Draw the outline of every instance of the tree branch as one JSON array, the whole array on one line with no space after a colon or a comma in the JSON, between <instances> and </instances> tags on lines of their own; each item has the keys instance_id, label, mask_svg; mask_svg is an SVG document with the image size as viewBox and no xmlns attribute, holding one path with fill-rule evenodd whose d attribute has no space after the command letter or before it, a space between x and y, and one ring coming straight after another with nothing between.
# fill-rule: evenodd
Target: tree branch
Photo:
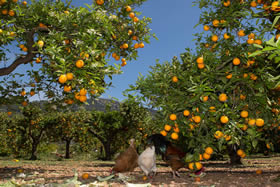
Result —
<instances>
[{"instance_id":1,"label":"tree branch","mask_svg":"<svg viewBox=\"0 0 280 187\"><path fill-rule=\"evenodd\" d=\"M27 39L27 45L26 47L28 48L27 55L23 56L22 56L18 58L9 66L4 68L0 68L0 76L4 76L9 74L15 70L18 66L22 64L26 64L31 61L33 60L33 59L36 55L37 54L33 52L36 50L36 47L33 47L34 43L34 34L38 31L48 31L48 28L44 27L36 27L26 33Z\"/></svg>"}]
</instances>

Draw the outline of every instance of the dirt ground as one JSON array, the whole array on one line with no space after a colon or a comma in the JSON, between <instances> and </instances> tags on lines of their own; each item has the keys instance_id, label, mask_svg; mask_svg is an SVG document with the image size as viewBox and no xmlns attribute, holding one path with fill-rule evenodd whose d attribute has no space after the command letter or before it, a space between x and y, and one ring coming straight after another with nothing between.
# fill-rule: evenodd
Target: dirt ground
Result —
<instances>
[{"instance_id":1,"label":"dirt ground","mask_svg":"<svg viewBox=\"0 0 280 187\"><path fill-rule=\"evenodd\" d=\"M149 183L153 186L183 186L214 187L260 187L276 187L280 186L280 157L272 157L270 158L258 158L244 159L242 166L231 167L226 161L211 161L203 163L206 169L205 172L205 176L200 177L200 182L196 182L194 177L190 176L191 172L187 169L184 168L180 170L181 177L173 179L171 173L171 169L167 167L163 162L158 162L158 172L156 176L151 179L143 180L143 174L138 167L134 172L124 174L130 178L129 183L136 183L138 184ZM13 164L0 160L0 186L13 178L16 181L29 181L34 180L34 184L65 183L64 180L73 178L75 168L78 173L78 180L84 185L96 182L98 176L103 177L103 178L110 175L110 170L113 166L113 162L100 162L78 161L32 161L25 161L13 162ZM116 178L104 183L98 183L102 186L125 186L125 184ZM82 174L88 173L89 175L88 179L82 179ZM257 170L262 170L261 174L256 173ZM24 173L24 177L20 176Z\"/></svg>"}]
</instances>

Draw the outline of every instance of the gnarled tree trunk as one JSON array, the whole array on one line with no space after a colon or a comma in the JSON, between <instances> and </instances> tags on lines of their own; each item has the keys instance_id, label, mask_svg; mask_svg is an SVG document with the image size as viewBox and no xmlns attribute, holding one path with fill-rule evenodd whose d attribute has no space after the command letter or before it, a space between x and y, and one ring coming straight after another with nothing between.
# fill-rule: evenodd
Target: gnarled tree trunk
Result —
<instances>
[{"instance_id":1,"label":"gnarled tree trunk","mask_svg":"<svg viewBox=\"0 0 280 187\"><path fill-rule=\"evenodd\" d=\"M233 165L242 165L241 158L239 155L237 155L238 146L235 144L233 145L228 145L227 148L228 154L230 158L230 164Z\"/></svg>"}]
</instances>

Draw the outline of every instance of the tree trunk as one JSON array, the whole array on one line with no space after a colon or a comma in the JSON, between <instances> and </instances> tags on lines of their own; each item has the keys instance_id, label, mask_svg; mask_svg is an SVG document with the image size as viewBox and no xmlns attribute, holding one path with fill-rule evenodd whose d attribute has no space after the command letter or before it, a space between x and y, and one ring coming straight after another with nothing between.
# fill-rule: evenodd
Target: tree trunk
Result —
<instances>
[{"instance_id":1,"label":"tree trunk","mask_svg":"<svg viewBox=\"0 0 280 187\"><path fill-rule=\"evenodd\" d=\"M105 158L103 159L107 160L111 160L112 155L111 154L111 146L109 142L104 142L103 146L104 144L105 154Z\"/></svg>"},{"instance_id":2,"label":"tree trunk","mask_svg":"<svg viewBox=\"0 0 280 187\"><path fill-rule=\"evenodd\" d=\"M241 157L237 155L238 146L236 145L228 145L227 147L229 158L230 156L230 164L233 165L242 165L241 158Z\"/></svg>"},{"instance_id":3,"label":"tree trunk","mask_svg":"<svg viewBox=\"0 0 280 187\"><path fill-rule=\"evenodd\" d=\"M37 160L36 152L37 150L38 142L37 141L33 141L32 146L31 155L30 160Z\"/></svg>"},{"instance_id":4,"label":"tree trunk","mask_svg":"<svg viewBox=\"0 0 280 187\"><path fill-rule=\"evenodd\" d=\"M70 157L70 146L71 140L66 140L66 146L65 159L69 159Z\"/></svg>"}]
</instances>

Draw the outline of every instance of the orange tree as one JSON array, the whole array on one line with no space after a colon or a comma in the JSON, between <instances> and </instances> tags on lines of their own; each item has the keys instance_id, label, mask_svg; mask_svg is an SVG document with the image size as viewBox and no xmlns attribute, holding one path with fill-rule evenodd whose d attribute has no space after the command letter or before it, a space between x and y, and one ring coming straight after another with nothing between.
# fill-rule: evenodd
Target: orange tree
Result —
<instances>
[{"instance_id":1,"label":"orange tree","mask_svg":"<svg viewBox=\"0 0 280 187\"><path fill-rule=\"evenodd\" d=\"M105 154L104 160L110 160L114 154L128 147L129 139L134 138L136 142L140 146L146 136L143 132L149 131L150 127L149 126L151 118L149 111L138 103L130 99L120 104L119 111L110 109L110 106L107 107L106 111L93 111L91 121L88 127L88 132L98 139L102 144L104 148Z\"/></svg>"},{"instance_id":2,"label":"orange tree","mask_svg":"<svg viewBox=\"0 0 280 187\"><path fill-rule=\"evenodd\" d=\"M70 145L75 142L81 146L81 149L87 150L86 147L86 143L89 144L91 143L86 140L90 139L87 135L87 124L91 118L91 113L85 110L80 110L78 111L70 111L60 112L56 114L57 122L56 124L52 126L52 128L47 129L48 133L47 134L49 140L52 141L58 142L63 141L65 142L65 158L68 159L70 158Z\"/></svg>"},{"instance_id":3,"label":"orange tree","mask_svg":"<svg viewBox=\"0 0 280 187\"><path fill-rule=\"evenodd\" d=\"M185 144L187 152L186 162L210 159L213 153L229 154L231 163L240 163L240 159L244 157L249 153L257 151L263 151L261 144L265 145L265 149L273 149L275 143L272 137L268 132L279 127L279 79L279 64L271 58L277 58L268 51L253 53L268 44L264 42L265 38L274 36L279 32L272 26L278 24L276 16L280 7L271 1L262 1L198 0L194 2L203 10L198 24L203 26L204 32L196 34L196 52L192 55L189 49L180 55L180 59L174 57L171 62L157 63L146 77L140 76L135 85L131 87L130 91L136 91L138 97L152 106L158 108L162 114L162 134L170 136L174 140L180 139L180 143ZM277 129L273 132L278 133Z\"/></svg>"},{"instance_id":4,"label":"orange tree","mask_svg":"<svg viewBox=\"0 0 280 187\"><path fill-rule=\"evenodd\" d=\"M49 113L44 112L41 108L33 104L32 105L25 107L20 108L22 109L20 114L15 114L12 118L12 123L6 123L6 129L8 133L7 135L6 143L10 148L10 153L18 157L25 157L29 156L30 160L37 160L37 151L39 144L46 140L46 130L50 128L56 124L56 116Z\"/></svg>"},{"instance_id":5,"label":"orange tree","mask_svg":"<svg viewBox=\"0 0 280 187\"><path fill-rule=\"evenodd\" d=\"M137 50L144 47L144 42L148 42L151 35L148 25L151 19L145 17L139 18L140 12L133 11L135 7L140 5L146 0L118 0L114 1L104 0L95 0L92 4L85 7L73 7L70 1L65 1L43 0L27 2L14 0L12 1L0 0L0 17L1 21L0 26L0 60L1 64L0 69L0 74L3 78L0 85L1 104L14 101L20 101L25 107L28 103L28 98L42 91L46 96L55 100L62 100L71 105L74 101L81 102L86 102L88 96L99 96L110 83L104 81L105 75L112 79L112 75L121 73L120 68L126 65L128 61L137 58ZM13 73L18 67L25 65L27 68L26 72L18 73ZM108 64L107 58L112 56L116 59L116 63L113 65Z\"/></svg>"}]
</instances>

